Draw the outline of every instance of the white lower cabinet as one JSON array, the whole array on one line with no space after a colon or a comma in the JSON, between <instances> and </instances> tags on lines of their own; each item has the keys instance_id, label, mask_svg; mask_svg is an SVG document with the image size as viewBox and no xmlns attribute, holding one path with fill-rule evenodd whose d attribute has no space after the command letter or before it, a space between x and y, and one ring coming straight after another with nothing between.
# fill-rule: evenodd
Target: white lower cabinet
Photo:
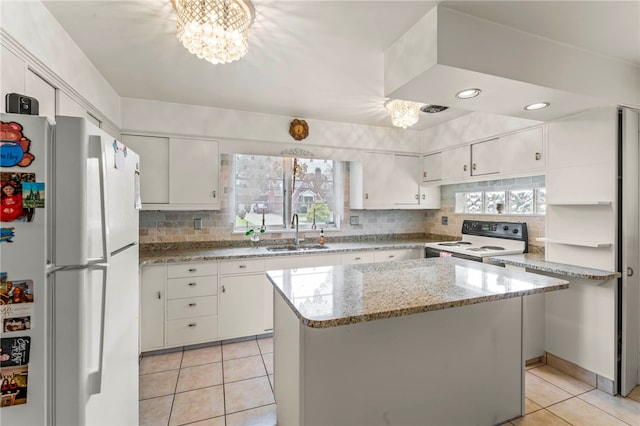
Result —
<instances>
[{"instance_id":1,"label":"white lower cabinet","mask_svg":"<svg viewBox=\"0 0 640 426\"><path fill-rule=\"evenodd\" d=\"M141 309L140 324L140 348L142 352L218 340L218 327L217 262L191 262L183 263L143 266L141 271L140 290Z\"/></svg>"},{"instance_id":2,"label":"white lower cabinet","mask_svg":"<svg viewBox=\"0 0 640 426\"><path fill-rule=\"evenodd\" d=\"M165 265L151 265L142 267L140 283L140 347L141 351L146 351L164 348L164 325L165 303L166 294L165 289L166 278L165 273L166 270Z\"/></svg>"},{"instance_id":3,"label":"white lower cabinet","mask_svg":"<svg viewBox=\"0 0 640 426\"><path fill-rule=\"evenodd\" d=\"M260 258L250 259L226 260L220 261L219 293L220 297L219 324L220 338L227 339L267 333L273 331L272 287L265 275L265 260Z\"/></svg>"},{"instance_id":4,"label":"white lower cabinet","mask_svg":"<svg viewBox=\"0 0 640 426\"><path fill-rule=\"evenodd\" d=\"M273 286L266 277L266 270L324 267L333 265L367 263L417 258L422 257L421 249L397 249L389 250L324 254L283 256L264 258L252 258L206 262L189 262L142 266L140 290L141 298L140 333L140 344L142 352L174 347L263 334L273 331Z\"/></svg>"}]
</instances>

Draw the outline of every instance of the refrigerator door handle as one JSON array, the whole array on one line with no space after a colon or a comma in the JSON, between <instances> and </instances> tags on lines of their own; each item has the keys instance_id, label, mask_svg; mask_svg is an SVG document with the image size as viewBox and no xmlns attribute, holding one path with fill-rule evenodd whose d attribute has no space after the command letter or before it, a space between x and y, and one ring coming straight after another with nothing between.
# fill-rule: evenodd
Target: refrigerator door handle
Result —
<instances>
[{"instance_id":1,"label":"refrigerator door handle","mask_svg":"<svg viewBox=\"0 0 640 426\"><path fill-rule=\"evenodd\" d=\"M110 253L108 245L109 237L108 222L107 185L105 153L102 148L102 138L98 135L90 135L89 140L89 150L91 158L95 158L98 160L99 168L100 194L101 227L102 241L102 257L93 259L89 259L88 263L93 264L104 263L108 262Z\"/></svg>"},{"instance_id":2,"label":"refrigerator door handle","mask_svg":"<svg viewBox=\"0 0 640 426\"><path fill-rule=\"evenodd\" d=\"M107 277L109 264L100 264L92 266L92 269L99 269L103 271L102 288L101 315L100 313L101 320L98 359L98 365L97 370L89 372L88 377L88 389L89 395L92 395L101 393L102 387L103 360L104 350L105 321L106 317L105 315L106 311Z\"/></svg>"}]
</instances>

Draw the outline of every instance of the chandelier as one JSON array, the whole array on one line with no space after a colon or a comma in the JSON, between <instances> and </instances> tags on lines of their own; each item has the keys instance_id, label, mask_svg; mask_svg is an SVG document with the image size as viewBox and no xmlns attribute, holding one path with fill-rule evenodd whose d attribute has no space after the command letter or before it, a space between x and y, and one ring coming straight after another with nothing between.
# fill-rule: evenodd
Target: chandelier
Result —
<instances>
[{"instance_id":1,"label":"chandelier","mask_svg":"<svg viewBox=\"0 0 640 426\"><path fill-rule=\"evenodd\" d=\"M248 50L248 30L254 18L254 12L252 4L247 0L171 0L177 15L177 37L189 52L214 64L234 62L244 56Z\"/></svg>"},{"instance_id":2,"label":"chandelier","mask_svg":"<svg viewBox=\"0 0 640 426\"><path fill-rule=\"evenodd\" d=\"M388 100L384 105L391 115L392 124L397 127L401 127L404 129L418 122L420 109L423 104L404 100Z\"/></svg>"}]
</instances>

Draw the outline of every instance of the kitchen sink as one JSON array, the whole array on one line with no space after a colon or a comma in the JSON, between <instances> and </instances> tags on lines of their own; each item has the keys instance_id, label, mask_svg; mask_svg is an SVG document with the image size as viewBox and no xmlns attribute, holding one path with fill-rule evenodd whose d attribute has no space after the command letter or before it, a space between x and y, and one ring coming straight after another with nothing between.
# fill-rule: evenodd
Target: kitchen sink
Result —
<instances>
[{"instance_id":1,"label":"kitchen sink","mask_svg":"<svg viewBox=\"0 0 640 426\"><path fill-rule=\"evenodd\" d=\"M299 247L294 245L289 245L273 246L265 247L269 251L276 252L299 251L320 250L329 248L328 246L316 244L301 244Z\"/></svg>"}]
</instances>

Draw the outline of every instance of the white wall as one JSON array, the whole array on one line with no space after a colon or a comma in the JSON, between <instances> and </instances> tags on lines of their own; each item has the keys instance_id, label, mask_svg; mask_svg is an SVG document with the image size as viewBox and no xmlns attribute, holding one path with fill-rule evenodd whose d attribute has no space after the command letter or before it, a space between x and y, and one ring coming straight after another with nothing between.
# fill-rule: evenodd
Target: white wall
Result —
<instances>
[{"instance_id":1,"label":"white wall","mask_svg":"<svg viewBox=\"0 0 640 426\"><path fill-rule=\"evenodd\" d=\"M471 112L471 113L453 120L449 121L425 130L421 133L422 143L422 151L426 153L440 150L490 137L501 134L534 126L542 123L541 121L525 119L481 112Z\"/></svg>"},{"instance_id":2,"label":"white wall","mask_svg":"<svg viewBox=\"0 0 640 426\"><path fill-rule=\"evenodd\" d=\"M290 122L296 117L290 117L174 103L128 98L122 98L122 133L158 135L174 135L217 139L221 141L220 153L243 153L250 149L252 153L269 154L279 153L284 148L298 148L310 150L318 157L346 159L358 159L360 154L364 150L419 153L421 149L420 133L416 131L329 121L307 119L310 128L308 137L301 141L296 141L288 134Z\"/></svg>"},{"instance_id":3,"label":"white wall","mask_svg":"<svg viewBox=\"0 0 640 426\"><path fill-rule=\"evenodd\" d=\"M2 100L6 93L13 91L20 93L25 93L24 83L20 80L18 68L23 72L29 67L42 76L50 84L56 88L64 91L76 100L85 103L92 114L101 115L101 121L110 121L107 126L120 126L120 97L99 72L41 2L35 1L0 1L0 42L2 46L2 72L9 71L12 75L11 80L2 75ZM11 63L5 65L5 57Z\"/></svg>"}]
</instances>

